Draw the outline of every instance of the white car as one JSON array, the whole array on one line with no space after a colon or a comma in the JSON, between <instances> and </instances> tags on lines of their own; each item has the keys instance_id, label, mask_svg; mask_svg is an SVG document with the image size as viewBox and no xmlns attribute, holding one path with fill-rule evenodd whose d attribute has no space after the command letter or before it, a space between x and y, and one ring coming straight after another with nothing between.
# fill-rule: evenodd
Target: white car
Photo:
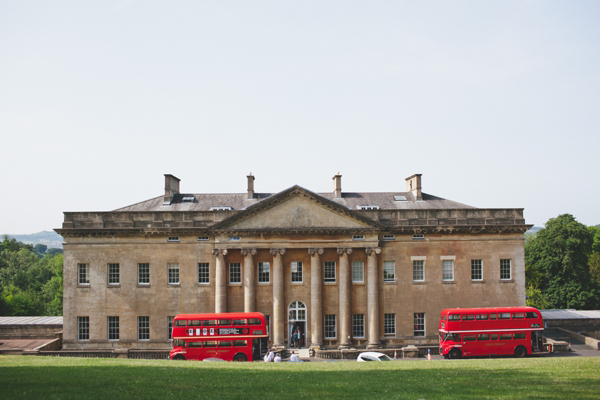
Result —
<instances>
[{"instance_id":1,"label":"white car","mask_svg":"<svg viewBox=\"0 0 600 400\"><path fill-rule=\"evenodd\" d=\"M381 361L393 361L390 357L385 354L377 352L362 352L357 358L357 362Z\"/></svg>"}]
</instances>

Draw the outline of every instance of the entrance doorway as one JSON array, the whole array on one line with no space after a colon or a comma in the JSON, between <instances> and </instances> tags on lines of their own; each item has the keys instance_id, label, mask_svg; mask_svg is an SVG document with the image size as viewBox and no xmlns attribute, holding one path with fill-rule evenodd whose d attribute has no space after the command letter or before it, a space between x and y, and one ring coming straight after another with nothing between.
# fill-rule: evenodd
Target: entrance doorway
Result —
<instances>
[{"instance_id":1,"label":"entrance doorway","mask_svg":"<svg viewBox=\"0 0 600 400\"><path fill-rule=\"evenodd\" d=\"M288 341L289 347L296 347L298 348L306 346L306 307L304 303L300 301L293 301L288 308Z\"/></svg>"}]
</instances>

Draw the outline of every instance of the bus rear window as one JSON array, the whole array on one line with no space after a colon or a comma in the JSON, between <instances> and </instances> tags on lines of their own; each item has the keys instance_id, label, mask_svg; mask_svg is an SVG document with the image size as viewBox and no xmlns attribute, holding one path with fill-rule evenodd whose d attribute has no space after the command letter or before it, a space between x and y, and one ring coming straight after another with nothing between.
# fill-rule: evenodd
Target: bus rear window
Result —
<instances>
[{"instance_id":1,"label":"bus rear window","mask_svg":"<svg viewBox=\"0 0 600 400\"><path fill-rule=\"evenodd\" d=\"M449 320L460 320L460 315L449 315Z\"/></svg>"},{"instance_id":2,"label":"bus rear window","mask_svg":"<svg viewBox=\"0 0 600 400\"><path fill-rule=\"evenodd\" d=\"M261 320L257 318L251 318L248 320L248 324L251 325L261 325Z\"/></svg>"},{"instance_id":3,"label":"bus rear window","mask_svg":"<svg viewBox=\"0 0 600 400\"><path fill-rule=\"evenodd\" d=\"M526 318L531 319L537 319L538 317L536 313L534 312L527 312L526 314Z\"/></svg>"},{"instance_id":4,"label":"bus rear window","mask_svg":"<svg viewBox=\"0 0 600 400\"><path fill-rule=\"evenodd\" d=\"M217 325L217 321L215 320L205 320L204 322L204 326L215 326Z\"/></svg>"},{"instance_id":5,"label":"bus rear window","mask_svg":"<svg viewBox=\"0 0 600 400\"><path fill-rule=\"evenodd\" d=\"M475 315L463 315L462 318L464 320L475 320Z\"/></svg>"},{"instance_id":6,"label":"bus rear window","mask_svg":"<svg viewBox=\"0 0 600 400\"><path fill-rule=\"evenodd\" d=\"M525 318L525 314L523 313L513 313L512 316L513 319L523 319Z\"/></svg>"},{"instance_id":7,"label":"bus rear window","mask_svg":"<svg viewBox=\"0 0 600 400\"><path fill-rule=\"evenodd\" d=\"M218 322L219 326L230 326L231 324L231 320L227 319L222 319L224 320L219 320Z\"/></svg>"},{"instance_id":8,"label":"bus rear window","mask_svg":"<svg viewBox=\"0 0 600 400\"><path fill-rule=\"evenodd\" d=\"M448 316L444 314L442 316L441 314L441 319L444 321L446 321Z\"/></svg>"},{"instance_id":9,"label":"bus rear window","mask_svg":"<svg viewBox=\"0 0 600 400\"><path fill-rule=\"evenodd\" d=\"M191 326L201 326L201 321L199 320L190 320L189 322L188 320L188 325Z\"/></svg>"},{"instance_id":10,"label":"bus rear window","mask_svg":"<svg viewBox=\"0 0 600 400\"><path fill-rule=\"evenodd\" d=\"M204 347L217 347L217 342L215 341L208 341L204 342Z\"/></svg>"},{"instance_id":11,"label":"bus rear window","mask_svg":"<svg viewBox=\"0 0 600 400\"><path fill-rule=\"evenodd\" d=\"M233 325L236 326L246 325L247 324L247 320L245 319L237 319L233 320Z\"/></svg>"},{"instance_id":12,"label":"bus rear window","mask_svg":"<svg viewBox=\"0 0 600 400\"><path fill-rule=\"evenodd\" d=\"M202 342L188 342L188 348L197 348L202 347Z\"/></svg>"},{"instance_id":13,"label":"bus rear window","mask_svg":"<svg viewBox=\"0 0 600 400\"><path fill-rule=\"evenodd\" d=\"M236 347L246 347L247 345L247 341L245 340L237 340L233 341L233 346Z\"/></svg>"},{"instance_id":14,"label":"bus rear window","mask_svg":"<svg viewBox=\"0 0 600 400\"><path fill-rule=\"evenodd\" d=\"M185 326L187 325L187 321L185 320L176 320L175 322L175 326Z\"/></svg>"}]
</instances>

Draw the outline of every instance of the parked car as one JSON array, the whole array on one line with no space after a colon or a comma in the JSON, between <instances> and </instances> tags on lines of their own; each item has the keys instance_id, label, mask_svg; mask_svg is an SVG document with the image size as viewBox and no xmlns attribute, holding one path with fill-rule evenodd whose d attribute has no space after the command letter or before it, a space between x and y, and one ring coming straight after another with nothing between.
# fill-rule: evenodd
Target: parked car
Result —
<instances>
[{"instance_id":1,"label":"parked car","mask_svg":"<svg viewBox=\"0 0 600 400\"><path fill-rule=\"evenodd\" d=\"M377 352L362 352L357 358L357 362L381 361L393 361L390 357L385 354Z\"/></svg>"}]
</instances>

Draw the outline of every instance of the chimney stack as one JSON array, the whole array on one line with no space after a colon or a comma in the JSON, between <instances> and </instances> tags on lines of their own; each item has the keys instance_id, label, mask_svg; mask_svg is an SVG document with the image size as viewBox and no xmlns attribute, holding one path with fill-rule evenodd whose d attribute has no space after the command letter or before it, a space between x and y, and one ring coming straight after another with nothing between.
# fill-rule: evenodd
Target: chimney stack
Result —
<instances>
[{"instance_id":1,"label":"chimney stack","mask_svg":"<svg viewBox=\"0 0 600 400\"><path fill-rule=\"evenodd\" d=\"M415 199L415 200L420 201L422 200L421 183L421 178L422 174L415 174L405 179L407 180L406 181L406 190L407 192L411 192Z\"/></svg>"},{"instance_id":2,"label":"chimney stack","mask_svg":"<svg viewBox=\"0 0 600 400\"><path fill-rule=\"evenodd\" d=\"M165 174L165 193L163 203L167 205L171 203L172 199L175 194L179 194L179 185L180 179L170 174Z\"/></svg>"},{"instance_id":3,"label":"chimney stack","mask_svg":"<svg viewBox=\"0 0 600 400\"><path fill-rule=\"evenodd\" d=\"M342 193L341 180L342 175L338 172L338 174L337 174L332 178L334 182L334 197L336 198L340 198L342 197Z\"/></svg>"},{"instance_id":4,"label":"chimney stack","mask_svg":"<svg viewBox=\"0 0 600 400\"><path fill-rule=\"evenodd\" d=\"M255 178L252 174L251 171L250 173L247 177L247 185L248 199L253 199L254 197L254 182Z\"/></svg>"}]
</instances>

